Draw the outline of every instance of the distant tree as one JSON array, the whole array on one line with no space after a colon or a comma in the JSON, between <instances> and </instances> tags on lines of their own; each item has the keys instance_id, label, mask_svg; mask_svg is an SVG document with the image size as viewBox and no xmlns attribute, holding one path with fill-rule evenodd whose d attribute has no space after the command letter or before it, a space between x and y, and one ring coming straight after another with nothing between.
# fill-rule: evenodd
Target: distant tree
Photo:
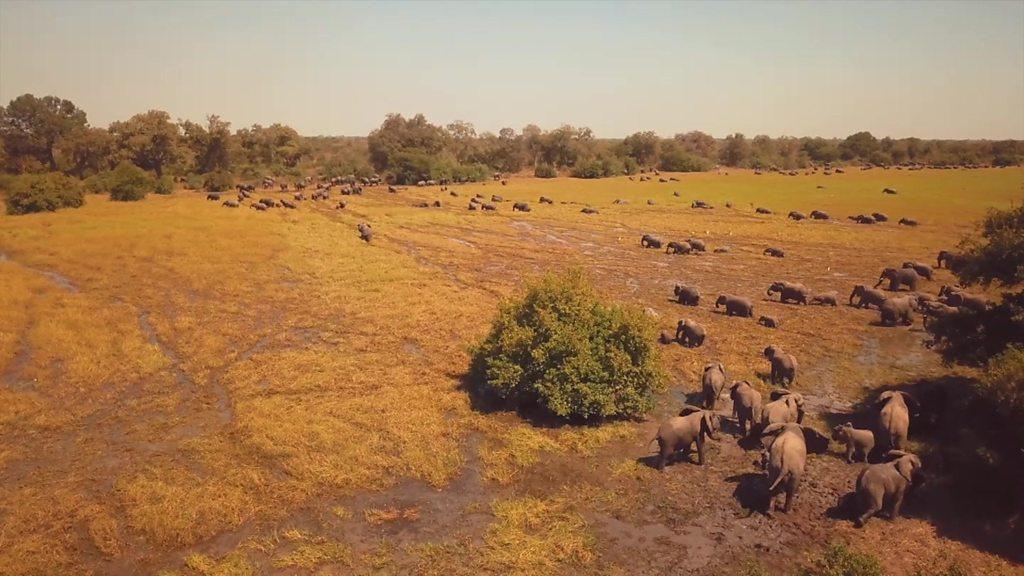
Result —
<instances>
[{"instance_id":1,"label":"distant tree","mask_svg":"<svg viewBox=\"0 0 1024 576\"><path fill-rule=\"evenodd\" d=\"M244 160L250 164L270 166L280 164L290 167L296 166L301 158L309 154L309 148L297 132L289 126L276 123L266 127L256 124L248 128L239 129L235 134Z\"/></svg>"},{"instance_id":2,"label":"distant tree","mask_svg":"<svg viewBox=\"0 0 1024 576\"><path fill-rule=\"evenodd\" d=\"M156 181L150 174L128 161L123 161L107 177L107 184L109 191L110 199L116 201L138 201L144 199L147 194L156 188Z\"/></svg>"},{"instance_id":3,"label":"distant tree","mask_svg":"<svg viewBox=\"0 0 1024 576\"><path fill-rule=\"evenodd\" d=\"M847 160L856 158L865 159L870 159L871 155L880 149L880 145L878 141L870 132L862 131L848 136L840 145L840 153L842 158Z\"/></svg>"},{"instance_id":4,"label":"distant tree","mask_svg":"<svg viewBox=\"0 0 1024 576\"><path fill-rule=\"evenodd\" d=\"M161 177L166 166L177 162L181 157L179 128L171 121L168 113L158 110L151 110L145 113L138 114L125 121L112 123L109 130L116 140L118 147L125 156L142 169L152 171Z\"/></svg>"},{"instance_id":5,"label":"distant tree","mask_svg":"<svg viewBox=\"0 0 1024 576\"><path fill-rule=\"evenodd\" d=\"M24 94L14 99L5 107L0 106L0 136L9 163L15 163L19 169L25 157L33 159L39 164L53 170L58 170L55 152L55 147L61 138L87 126L87 120L85 112L77 108L71 101L52 96L38 98L31 94Z\"/></svg>"},{"instance_id":6,"label":"distant tree","mask_svg":"<svg viewBox=\"0 0 1024 576\"><path fill-rule=\"evenodd\" d=\"M687 153L679 146L674 142L671 141L664 144L662 150L658 166L660 170L671 172L694 172L708 170L710 162L704 158Z\"/></svg>"},{"instance_id":7,"label":"distant tree","mask_svg":"<svg viewBox=\"0 0 1024 576\"><path fill-rule=\"evenodd\" d=\"M720 151L720 160L722 164L729 166L742 166L750 156L750 145L742 133L736 133L726 137Z\"/></svg>"},{"instance_id":8,"label":"distant tree","mask_svg":"<svg viewBox=\"0 0 1024 576\"><path fill-rule=\"evenodd\" d=\"M660 140L656 133L652 131L638 132L626 137L622 142L625 155L634 159L640 166L649 166L653 164L657 158Z\"/></svg>"},{"instance_id":9,"label":"distant tree","mask_svg":"<svg viewBox=\"0 0 1024 576\"><path fill-rule=\"evenodd\" d=\"M82 178L108 170L116 163L117 155L116 138L105 129L85 127L66 135L59 140L56 147L56 155L58 159L58 163L64 172Z\"/></svg>"},{"instance_id":10,"label":"distant tree","mask_svg":"<svg viewBox=\"0 0 1024 576\"><path fill-rule=\"evenodd\" d=\"M819 137L820 138L809 138L803 139L802 143L803 151L811 161L818 163L825 163L834 161L838 159L839 155L836 145L832 142Z\"/></svg>"},{"instance_id":11,"label":"distant tree","mask_svg":"<svg viewBox=\"0 0 1024 576\"><path fill-rule=\"evenodd\" d=\"M371 164L379 171L389 170L395 160L397 155L409 150L415 150L428 156L439 155L445 148L447 135L441 127L429 123L423 115L419 114L407 120L401 114L389 114L380 127L369 134L367 141Z\"/></svg>"},{"instance_id":12,"label":"distant tree","mask_svg":"<svg viewBox=\"0 0 1024 576\"><path fill-rule=\"evenodd\" d=\"M211 115L207 117L207 123L205 127L190 121L183 121L179 122L184 134L183 138L185 145L192 154L195 171L202 174L217 171L229 171L231 166L230 153L231 138L230 123L222 120L218 115Z\"/></svg>"},{"instance_id":13,"label":"distant tree","mask_svg":"<svg viewBox=\"0 0 1024 576\"><path fill-rule=\"evenodd\" d=\"M692 131L684 134L675 134L674 139L681 147L682 151L692 155L696 155L710 160L716 158L717 146L717 142L711 135L698 131Z\"/></svg>"}]
</instances>

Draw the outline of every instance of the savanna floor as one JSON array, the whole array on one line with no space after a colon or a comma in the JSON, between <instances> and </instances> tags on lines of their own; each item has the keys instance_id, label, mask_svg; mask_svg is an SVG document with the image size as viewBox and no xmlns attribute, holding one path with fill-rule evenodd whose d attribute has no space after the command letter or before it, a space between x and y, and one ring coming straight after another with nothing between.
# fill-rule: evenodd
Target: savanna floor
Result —
<instances>
[{"instance_id":1,"label":"savanna floor","mask_svg":"<svg viewBox=\"0 0 1024 576\"><path fill-rule=\"evenodd\" d=\"M188 191L122 204L91 196L82 209L0 219L0 574L572 574L731 574L761 566L773 573L804 564L831 541L886 557L891 574L936 573L955 563L975 574L1022 573L1021 546L989 534L985 518L961 517L954 498L937 490L911 498L897 523L879 518L860 531L831 510L852 485L861 465L846 465L838 447L811 459L795 512L768 518L759 511L764 484L756 450L740 447L729 426L704 467L680 462L659 473L648 466L655 427L699 389L699 369L711 359L724 362L731 380L750 379L767 395L762 348L772 342L797 355L802 370L794 388L808 396L810 422L821 430L851 417L882 388L960 376L925 348L919 320L910 329L875 327L876 311L767 302L764 290L773 279L803 282L818 292L836 290L843 299L855 283L874 283L881 268L910 260L932 262L939 249L952 248L987 209L1024 200L1024 169L885 171L877 169L830 175L685 174L677 182L514 178L508 182L452 186L458 198L436 188L369 189L338 211L332 202L302 202L297 210L229 209ZM477 407L464 387L469 347L485 333L501 298L517 293L525 278L580 266L608 298L654 310L663 330L687 316L707 326L709 335L703 348L661 347L670 387L647 420L590 427L553 427ZM757 312L782 319L776 331L714 311L713 297L726 292L754 298ZM709 253L678 257L638 246L645 231L671 239L699 236L709 244ZM699 308L682 307L669 299L677 281L697 285L705 297ZM496 213L470 212L465 206L475 193L503 195ZM877 226L854 225L845 216L879 210L893 220ZM786 212L827 210L834 220L793 222ZM361 242L354 226L363 220L374 225L374 243ZM943 269L924 289L933 293L953 277ZM530 201L532 213L512 213L511 201ZM784 260L761 255L765 246L784 248ZM904 215L922 222L916 229L894 224ZM690 209L693 198L708 201L714 210ZM415 208L414 203L437 199L443 208ZM756 206L770 207L775 216L754 215ZM914 449L927 437L911 429ZM585 204L599 208L596 216L579 213Z\"/></svg>"}]
</instances>

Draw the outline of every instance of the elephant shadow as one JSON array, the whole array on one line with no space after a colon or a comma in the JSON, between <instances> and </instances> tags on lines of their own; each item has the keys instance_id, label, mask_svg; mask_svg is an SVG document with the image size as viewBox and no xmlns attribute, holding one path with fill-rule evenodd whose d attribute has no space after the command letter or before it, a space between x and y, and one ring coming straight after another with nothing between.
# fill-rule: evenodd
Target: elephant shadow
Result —
<instances>
[{"instance_id":1,"label":"elephant shadow","mask_svg":"<svg viewBox=\"0 0 1024 576\"><path fill-rule=\"evenodd\" d=\"M836 520L853 520L857 515L856 491L851 491L839 497L835 505L826 509L826 516L831 519Z\"/></svg>"},{"instance_id":2,"label":"elephant shadow","mask_svg":"<svg viewBox=\"0 0 1024 576\"><path fill-rule=\"evenodd\" d=\"M769 371L765 371L755 370L754 373L755 377L761 381L767 384L771 384L771 374Z\"/></svg>"},{"instance_id":3,"label":"elephant shadow","mask_svg":"<svg viewBox=\"0 0 1024 576\"><path fill-rule=\"evenodd\" d=\"M751 515L755 513L766 514L769 505L768 492L769 488L766 476L759 472L748 472L726 477L724 481L736 484L732 494L739 505Z\"/></svg>"}]
</instances>

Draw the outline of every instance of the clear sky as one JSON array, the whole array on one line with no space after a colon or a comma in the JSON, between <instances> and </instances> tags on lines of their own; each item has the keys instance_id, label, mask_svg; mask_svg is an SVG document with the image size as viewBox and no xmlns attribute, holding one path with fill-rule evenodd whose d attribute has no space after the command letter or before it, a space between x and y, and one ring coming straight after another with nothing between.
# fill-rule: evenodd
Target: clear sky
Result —
<instances>
[{"instance_id":1,"label":"clear sky","mask_svg":"<svg viewBox=\"0 0 1024 576\"><path fill-rule=\"evenodd\" d=\"M1024 138L1024 2L810 2L628 3L600 2L543 3L127 2L0 2L0 102L27 92L67 97L88 112L90 124L99 126L153 108L166 110L175 118L199 120L214 112L238 126L283 122L308 135L363 135L380 124L386 112L423 113L434 123L468 120L480 131L536 124L549 129L564 123L591 127L598 137L619 137L643 129L666 135L699 129L720 137L737 130L746 134L844 136L864 128L879 136L941 138Z\"/></svg>"}]
</instances>

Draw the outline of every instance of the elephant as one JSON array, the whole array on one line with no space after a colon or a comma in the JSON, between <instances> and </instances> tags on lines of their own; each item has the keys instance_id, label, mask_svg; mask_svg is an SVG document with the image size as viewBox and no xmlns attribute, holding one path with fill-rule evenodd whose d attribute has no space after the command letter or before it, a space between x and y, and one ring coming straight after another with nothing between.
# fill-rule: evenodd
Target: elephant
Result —
<instances>
[{"instance_id":1,"label":"elephant","mask_svg":"<svg viewBox=\"0 0 1024 576\"><path fill-rule=\"evenodd\" d=\"M659 338L659 343L667 345L672 343L676 341L675 337L673 333L669 331L661 331Z\"/></svg>"},{"instance_id":2,"label":"elephant","mask_svg":"<svg viewBox=\"0 0 1024 576\"><path fill-rule=\"evenodd\" d=\"M782 281L776 281L771 284L766 292L769 297L776 293L780 293L780 302L783 303L790 301L800 304L807 305L810 292L804 285L797 283L793 283Z\"/></svg>"},{"instance_id":3,"label":"elephant","mask_svg":"<svg viewBox=\"0 0 1024 576\"><path fill-rule=\"evenodd\" d=\"M663 471L666 463L680 449L690 450L692 446L696 441L698 456L698 464L703 465L705 461L704 445L706 439L719 440L717 433L720 427L720 416L711 410L704 410L698 407L688 405L683 407L679 415L669 419L660 425L656 438L659 445L659 455L656 466L659 471Z\"/></svg>"},{"instance_id":4,"label":"elephant","mask_svg":"<svg viewBox=\"0 0 1024 576\"><path fill-rule=\"evenodd\" d=\"M876 224L876 220L871 216L860 214L861 215L847 217L851 220L857 223L862 224Z\"/></svg>"},{"instance_id":5,"label":"elephant","mask_svg":"<svg viewBox=\"0 0 1024 576\"><path fill-rule=\"evenodd\" d=\"M542 195L539 199L539 203L553 205L554 201L548 197Z\"/></svg>"},{"instance_id":6,"label":"elephant","mask_svg":"<svg viewBox=\"0 0 1024 576\"><path fill-rule=\"evenodd\" d=\"M769 504L767 512L770 514L776 509L776 497L783 492L786 496L783 511L787 513L792 510L806 464L808 449L813 453L822 453L828 450L828 438L809 427L802 426L795 423L780 423L767 426L761 433L762 441L766 443L766 464L769 487Z\"/></svg>"},{"instance_id":7,"label":"elephant","mask_svg":"<svg viewBox=\"0 0 1024 576\"><path fill-rule=\"evenodd\" d=\"M825 212L819 210L815 210L810 213L810 218L817 220L829 220L830 218L829 214Z\"/></svg>"},{"instance_id":8,"label":"elephant","mask_svg":"<svg viewBox=\"0 0 1024 576\"><path fill-rule=\"evenodd\" d=\"M714 362L705 364L702 375L703 408L713 410L718 399L725 387L726 383L726 378L723 364L719 362Z\"/></svg>"},{"instance_id":9,"label":"elephant","mask_svg":"<svg viewBox=\"0 0 1024 576\"><path fill-rule=\"evenodd\" d=\"M451 197L458 197L459 195L459 193L453 190L451 190L450 189L449 194Z\"/></svg>"},{"instance_id":10,"label":"elephant","mask_svg":"<svg viewBox=\"0 0 1024 576\"><path fill-rule=\"evenodd\" d=\"M855 525L862 528L869 519L882 509L885 503L889 504L888 516L891 521L898 518L901 505L907 491L913 484L916 476L922 467L922 463L918 456L901 450L891 450L885 455L887 462L866 466L858 476L856 482L856 494L861 513L855 518Z\"/></svg>"},{"instance_id":11,"label":"elephant","mask_svg":"<svg viewBox=\"0 0 1024 576\"><path fill-rule=\"evenodd\" d=\"M754 211L758 214L770 215L773 214L773 211L767 208L761 207L759 207Z\"/></svg>"},{"instance_id":12,"label":"elephant","mask_svg":"<svg viewBox=\"0 0 1024 576\"><path fill-rule=\"evenodd\" d=\"M206 200L211 201L220 201L220 194L218 193L208 193L206 196Z\"/></svg>"},{"instance_id":13,"label":"elephant","mask_svg":"<svg viewBox=\"0 0 1024 576\"><path fill-rule=\"evenodd\" d=\"M348 203L344 200L340 200L336 206L335 209L343 209L347 208Z\"/></svg>"},{"instance_id":14,"label":"elephant","mask_svg":"<svg viewBox=\"0 0 1024 576\"><path fill-rule=\"evenodd\" d=\"M688 242L682 241L684 242L670 241L666 247L666 254L690 254L692 251L692 246Z\"/></svg>"},{"instance_id":15,"label":"elephant","mask_svg":"<svg viewBox=\"0 0 1024 576\"><path fill-rule=\"evenodd\" d=\"M528 203L522 202L517 202L513 204L512 211L530 212L531 209Z\"/></svg>"},{"instance_id":16,"label":"elephant","mask_svg":"<svg viewBox=\"0 0 1024 576\"><path fill-rule=\"evenodd\" d=\"M590 207L584 207L581 211L581 213L591 215L595 214L599 214L599 212L596 208Z\"/></svg>"},{"instance_id":17,"label":"elephant","mask_svg":"<svg viewBox=\"0 0 1024 576\"><path fill-rule=\"evenodd\" d=\"M785 255L784 251L778 248L772 247L766 247L763 252L763 254L778 258L783 258Z\"/></svg>"},{"instance_id":18,"label":"elephant","mask_svg":"<svg viewBox=\"0 0 1024 576\"><path fill-rule=\"evenodd\" d=\"M624 199L617 199L613 201L614 206L615 205L625 205L629 204L629 201Z\"/></svg>"},{"instance_id":19,"label":"elephant","mask_svg":"<svg viewBox=\"0 0 1024 576\"><path fill-rule=\"evenodd\" d=\"M899 220L897 224L913 227L919 226L919 222L916 219L903 217Z\"/></svg>"},{"instance_id":20,"label":"elephant","mask_svg":"<svg viewBox=\"0 0 1024 576\"><path fill-rule=\"evenodd\" d=\"M234 208L238 208L240 205L238 201L236 200L228 199L223 202L222 205L226 207Z\"/></svg>"},{"instance_id":21,"label":"elephant","mask_svg":"<svg viewBox=\"0 0 1024 576\"><path fill-rule=\"evenodd\" d=\"M970 294L957 288L943 285L939 292L939 301L948 306L965 308L979 312L985 311L988 307L988 302L984 297Z\"/></svg>"},{"instance_id":22,"label":"elephant","mask_svg":"<svg viewBox=\"0 0 1024 576\"><path fill-rule=\"evenodd\" d=\"M775 318L771 316L763 315L758 319L758 323L768 328L777 328L780 326L780 322Z\"/></svg>"},{"instance_id":23,"label":"elephant","mask_svg":"<svg viewBox=\"0 0 1024 576\"><path fill-rule=\"evenodd\" d=\"M893 195L897 194L897 192L895 189L889 188L888 187L883 189L883 193Z\"/></svg>"},{"instance_id":24,"label":"elephant","mask_svg":"<svg viewBox=\"0 0 1024 576\"><path fill-rule=\"evenodd\" d=\"M676 285L674 289L674 293L679 303L684 305L695 306L699 305L700 293L697 288L685 285Z\"/></svg>"},{"instance_id":25,"label":"elephant","mask_svg":"<svg viewBox=\"0 0 1024 576\"><path fill-rule=\"evenodd\" d=\"M291 201L290 201L286 199L282 199L280 202L283 207L290 209L296 209L297 205Z\"/></svg>"},{"instance_id":26,"label":"elephant","mask_svg":"<svg viewBox=\"0 0 1024 576\"><path fill-rule=\"evenodd\" d=\"M853 427L852 423L847 422L842 425L834 426L832 434L832 439L836 441L843 441L846 445L846 449L845 458L847 463L852 463L856 453L866 463L868 455L875 446L875 440L873 432L867 429L857 429Z\"/></svg>"},{"instance_id":27,"label":"elephant","mask_svg":"<svg viewBox=\"0 0 1024 576\"><path fill-rule=\"evenodd\" d=\"M920 280L920 277L915 270L908 268L903 268L899 269L888 267L883 270L880 275L878 282L873 286L876 288L886 280L889 280L888 291L899 291L901 286L905 286L911 291L916 291Z\"/></svg>"},{"instance_id":28,"label":"elephant","mask_svg":"<svg viewBox=\"0 0 1024 576\"><path fill-rule=\"evenodd\" d=\"M306 198L303 192L297 192L293 194L293 199L296 201L304 201Z\"/></svg>"},{"instance_id":29,"label":"elephant","mask_svg":"<svg viewBox=\"0 0 1024 576\"><path fill-rule=\"evenodd\" d=\"M724 305L728 316L732 316L753 317L754 313L753 304L749 299L722 293L718 298L715 303L716 310L719 306Z\"/></svg>"},{"instance_id":30,"label":"elephant","mask_svg":"<svg viewBox=\"0 0 1024 576\"><path fill-rule=\"evenodd\" d=\"M770 345L764 349L763 354L770 362L771 366L770 380L773 385L777 385L781 384L787 388L795 382L798 366L796 358L791 354L784 352L781 348L774 345Z\"/></svg>"},{"instance_id":31,"label":"elephant","mask_svg":"<svg viewBox=\"0 0 1024 576\"><path fill-rule=\"evenodd\" d=\"M849 302L857 308L867 308L871 305L878 307L888 298L883 292L873 288L870 288L863 284L857 284L854 288L850 295ZM858 304L854 305L853 300L855 297L859 298Z\"/></svg>"},{"instance_id":32,"label":"elephant","mask_svg":"<svg viewBox=\"0 0 1024 576\"><path fill-rule=\"evenodd\" d=\"M504 200L502 196L496 195L492 195L491 198L491 202L498 203L504 202Z\"/></svg>"},{"instance_id":33,"label":"elephant","mask_svg":"<svg viewBox=\"0 0 1024 576\"><path fill-rule=\"evenodd\" d=\"M920 405L915 398L906 392L894 391L890 390L882 393L875 402L875 406L879 408L878 423L878 431L887 441L887 446L891 449L903 449L908 435L911 414L908 402L917 409Z\"/></svg>"},{"instance_id":34,"label":"elephant","mask_svg":"<svg viewBox=\"0 0 1024 576\"><path fill-rule=\"evenodd\" d=\"M838 294L836 291L830 291L828 292L820 293L813 296L811 300L811 304L822 305L829 305L834 307L837 306Z\"/></svg>"},{"instance_id":35,"label":"elephant","mask_svg":"<svg viewBox=\"0 0 1024 576\"><path fill-rule=\"evenodd\" d=\"M912 325L912 312L918 310L917 299L912 295L908 295L898 297L888 298L879 305L880 317L881 324L887 326L894 326L898 323L908 326Z\"/></svg>"},{"instance_id":36,"label":"elephant","mask_svg":"<svg viewBox=\"0 0 1024 576\"><path fill-rule=\"evenodd\" d=\"M485 211L495 211L498 209L497 208L494 204L490 203L482 203L481 205L481 209Z\"/></svg>"},{"instance_id":37,"label":"elephant","mask_svg":"<svg viewBox=\"0 0 1024 576\"><path fill-rule=\"evenodd\" d=\"M360 237L364 242L369 243L371 242L373 236L373 232L372 228L369 224L365 223L360 223L357 227L360 234Z\"/></svg>"},{"instance_id":38,"label":"elephant","mask_svg":"<svg viewBox=\"0 0 1024 576\"><path fill-rule=\"evenodd\" d=\"M661 238L651 234L644 234L640 241L641 246L645 248L656 248L660 249L662 247L663 241Z\"/></svg>"},{"instance_id":39,"label":"elephant","mask_svg":"<svg viewBox=\"0 0 1024 576\"><path fill-rule=\"evenodd\" d=\"M762 395L747 381L738 381L731 384L729 395L733 402L733 412L736 416L744 437L752 431L755 424L761 420Z\"/></svg>"},{"instance_id":40,"label":"elephant","mask_svg":"<svg viewBox=\"0 0 1024 576\"><path fill-rule=\"evenodd\" d=\"M691 204L691 208L696 209L700 208L701 209L710 209L711 207L707 202L700 200L693 200Z\"/></svg>"},{"instance_id":41,"label":"elephant","mask_svg":"<svg viewBox=\"0 0 1024 576\"><path fill-rule=\"evenodd\" d=\"M766 426L778 423L802 423L804 415L804 400L802 394L783 389L777 389L772 391L769 398L770 402L762 408L760 421L762 426Z\"/></svg>"},{"instance_id":42,"label":"elephant","mask_svg":"<svg viewBox=\"0 0 1024 576\"><path fill-rule=\"evenodd\" d=\"M950 269L957 266L961 258L959 254L947 250L943 250L938 253L937 260L937 268L943 268L944 262L946 268Z\"/></svg>"},{"instance_id":43,"label":"elephant","mask_svg":"<svg viewBox=\"0 0 1024 576\"><path fill-rule=\"evenodd\" d=\"M397 193L398 189L396 187L392 185L388 185L387 187L387 191L390 193Z\"/></svg>"},{"instance_id":44,"label":"elephant","mask_svg":"<svg viewBox=\"0 0 1024 576\"><path fill-rule=\"evenodd\" d=\"M426 208L431 207L429 203L425 201L421 202L418 202L413 205L414 207L421 208Z\"/></svg>"},{"instance_id":45,"label":"elephant","mask_svg":"<svg viewBox=\"0 0 1024 576\"><path fill-rule=\"evenodd\" d=\"M875 219L876 222L887 222L889 219L887 215L883 213L875 212L870 215Z\"/></svg>"},{"instance_id":46,"label":"elephant","mask_svg":"<svg viewBox=\"0 0 1024 576\"><path fill-rule=\"evenodd\" d=\"M700 239L692 238L687 238L686 241L691 247L693 251L702 252L706 252L706 245L704 241Z\"/></svg>"},{"instance_id":47,"label":"elephant","mask_svg":"<svg viewBox=\"0 0 1024 576\"><path fill-rule=\"evenodd\" d=\"M931 266L924 263L912 261L907 261L902 264L902 269L912 269L920 276L928 280L933 280L933 270Z\"/></svg>"},{"instance_id":48,"label":"elephant","mask_svg":"<svg viewBox=\"0 0 1024 576\"><path fill-rule=\"evenodd\" d=\"M690 319L685 319L678 322L676 330L676 340L682 345L690 348L702 346L706 334L705 330L701 325Z\"/></svg>"},{"instance_id":49,"label":"elephant","mask_svg":"<svg viewBox=\"0 0 1024 576\"><path fill-rule=\"evenodd\" d=\"M468 204L468 209L472 211L480 210L479 209L480 204L472 201Z\"/></svg>"},{"instance_id":50,"label":"elephant","mask_svg":"<svg viewBox=\"0 0 1024 576\"><path fill-rule=\"evenodd\" d=\"M653 199L649 199L646 201L647 205L655 205L655 201Z\"/></svg>"},{"instance_id":51,"label":"elephant","mask_svg":"<svg viewBox=\"0 0 1024 576\"><path fill-rule=\"evenodd\" d=\"M433 207L438 207L438 208L442 207L442 204L440 200L436 200L430 205Z\"/></svg>"},{"instance_id":52,"label":"elephant","mask_svg":"<svg viewBox=\"0 0 1024 576\"><path fill-rule=\"evenodd\" d=\"M264 204L260 203L256 203L250 204L250 207L258 211L266 211L268 207Z\"/></svg>"},{"instance_id":53,"label":"elephant","mask_svg":"<svg viewBox=\"0 0 1024 576\"><path fill-rule=\"evenodd\" d=\"M807 218L807 216L801 212L797 211L792 211L788 214L788 218L793 219L791 220L799 221L803 220Z\"/></svg>"},{"instance_id":54,"label":"elephant","mask_svg":"<svg viewBox=\"0 0 1024 576\"><path fill-rule=\"evenodd\" d=\"M282 193L283 192L287 192L289 189L289 185L286 183L282 183L278 185Z\"/></svg>"},{"instance_id":55,"label":"elephant","mask_svg":"<svg viewBox=\"0 0 1024 576\"><path fill-rule=\"evenodd\" d=\"M263 205L268 208L272 208L278 206L275 200L268 198L263 198L258 201L258 203Z\"/></svg>"},{"instance_id":56,"label":"elephant","mask_svg":"<svg viewBox=\"0 0 1024 576\"><path fill-rule=\"evenodd\" d=\"M717 254L727 253L731 252L731 247L729 246L719 246L714 249L713 252Z\"/></svg>"}]
</instances>

